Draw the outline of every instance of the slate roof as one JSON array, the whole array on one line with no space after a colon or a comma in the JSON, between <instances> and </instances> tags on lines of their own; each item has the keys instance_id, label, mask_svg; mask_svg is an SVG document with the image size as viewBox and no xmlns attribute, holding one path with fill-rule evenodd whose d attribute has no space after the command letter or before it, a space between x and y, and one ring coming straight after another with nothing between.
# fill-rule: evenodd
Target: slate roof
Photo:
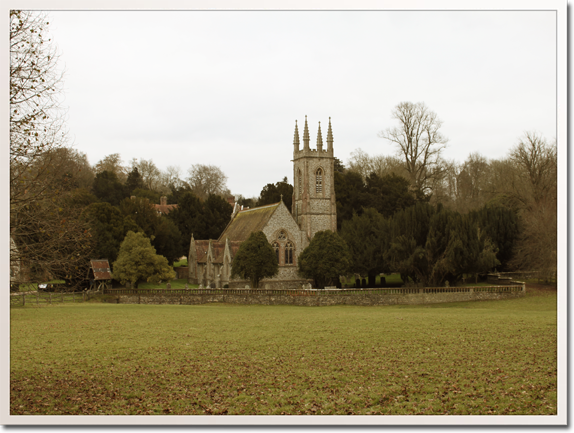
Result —
<instances>
[{"instance_id":1,"label":"slate roof","mask_svg":"<svg viewBox=\"0 0 574 433\"><path fill-rule=\"evenodd\" d=\"M218 240L223 242L227 238L231 241L246 241L252 232L262 230L281 202L273 204L239 211L232 221L228 225Z\"/></svg>"}]
</instances>

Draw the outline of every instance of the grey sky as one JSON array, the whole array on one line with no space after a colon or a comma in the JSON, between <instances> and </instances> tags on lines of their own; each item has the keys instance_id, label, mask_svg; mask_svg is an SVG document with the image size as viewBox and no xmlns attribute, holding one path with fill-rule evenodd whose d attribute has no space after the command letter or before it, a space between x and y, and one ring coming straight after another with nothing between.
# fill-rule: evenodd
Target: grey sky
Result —
<instances>
[{"instance_id":1,"label":"grey sky","mask_svg":"<svg viewBox=\"0 0 574 433\"><path fill-rule=\"evenodd\" d=\"M292 142L296 118L301 127L307 114L314 147L319 120L325 137L328 118L332 119L335 155L346 164L352 151L361 148L369 154L395 154L395 147L377 136L378 132L395 124L391 117L392 108L402 101L423 102L444 121L442 132L450 139L444 157L462 162L473 151L490 158L503 158L526 130L536 130L549 139L556 138L556 14L551 11L253 11L51 11L50 20L51 35L61 54L60 63L65 70L65 105L68 109L68 129L76 149L86 153L92 165L108 154L119 152L126 164L133 158L152 159L161 170L170 165L180 166L184 176L193 163L218 165L226 173L232 193L256 197L265 184L280 181L285 175L292 183Z\"/></svg>"}]
</instances>

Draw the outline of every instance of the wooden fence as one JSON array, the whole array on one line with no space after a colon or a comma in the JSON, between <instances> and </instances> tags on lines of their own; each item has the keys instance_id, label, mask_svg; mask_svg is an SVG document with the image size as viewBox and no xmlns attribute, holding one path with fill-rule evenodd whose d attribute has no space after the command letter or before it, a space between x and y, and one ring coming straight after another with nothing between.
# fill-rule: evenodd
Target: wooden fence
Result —
<instances>
[{"instance_id":1,"label":"wooden fence","mask_svg":"<svg viewBox=\"0 0 574 433\"><path fill-rule=\"evenodd\" d=\"M84 302L88 299L88 295L84 292L62 292L58 293L50 292L24 292L20 293L10 293L10 306L41 305L60 303L80 302Z\"/></svg>"}]
</instances>

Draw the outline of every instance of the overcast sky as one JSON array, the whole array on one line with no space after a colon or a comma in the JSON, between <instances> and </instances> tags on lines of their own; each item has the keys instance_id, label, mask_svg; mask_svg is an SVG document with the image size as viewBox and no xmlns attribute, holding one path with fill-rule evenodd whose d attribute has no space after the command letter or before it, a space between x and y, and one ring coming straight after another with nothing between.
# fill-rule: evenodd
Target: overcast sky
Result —
<instances>
[{"instance_id":1,"label":"overcast sky","mask_svg":"<svg viewBox=\"0 0 574 433\"><path fill-rule=\"evenodd\" d=\"M151 160L162 170L171 165L180 167L184 178L192 164L218 165L228 177L228 186L233 193L257 197L265 184L278 182L286 175L292 184L292 143L296 118L301 128L307 114L314 148L319 121L325 138L329 116L332 121L335 155L346 164L352 152L359 148L372 155L393 155L397 149L377 135L380 130L396 125L390 113L400 101L423 102L443 120L442 133L450 139L444 157L461 162L473 151L490 158L504 158L525 131L537 131L552 141L556 136L556 14L551 11L367 11L50 11L51 36L60 53L59 63L65 71L65 99L70 137L76 148L86 154L92 165L111 153L120 153L126 165L132 158Z\"/></svg>"}]
</instances>

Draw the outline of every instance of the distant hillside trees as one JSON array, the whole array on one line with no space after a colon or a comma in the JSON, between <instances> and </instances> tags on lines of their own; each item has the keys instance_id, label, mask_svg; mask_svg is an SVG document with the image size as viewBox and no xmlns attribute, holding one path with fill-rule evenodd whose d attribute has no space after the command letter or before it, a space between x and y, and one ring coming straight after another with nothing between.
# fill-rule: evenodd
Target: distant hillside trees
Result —
<instances>
[{"instance_id":1,"label":"distant hillside trees","mask_svg":"<svg viewBox=\"0 0 574 433\"><path fill-rule=\"evenodd\" d=\"M188 170L189 177L188 175L187 181L191 189L196 196L202 200L206 200L211 195L229 195L229 191L226 185L227 177L219 167L213 165L195 164Z\"/></svg>"},{"instance_id":2,"label":"distant hillside trees","mask_svg":"<svg viewBox=\"0 0 574 433\"><path fill-rule=\"evenodd\" d=\"M178 200L178 207L170 212L166 217L173 222L181 234L181 239L180 243L182 251L186 252L189 251L191 237L192 233L195 239L218 239L225 228L230 221L233 208L226 200L217 195L210 195L204 203L192 191L186 191L177 194Z\"/></svg>"},{"instance_id":3,"label":"distant hillside trees","mask_svg":"<svg viewBox=\"0 0 574 433\"><path fill-rule=\"evenodd\" d=\"M123 215L131 217L137 225L151 241L157 253L167 258L170 264L187 253L181 247L182 236L177 226L172 220L158 213L154 205L148 199L135 197L134 199L128 197L122 201L119 208Z\"/></svg>"},{"instance_id":4,"label":"distant hillside trees","mask_svg":"<svg viewBox=\"0 0 574 433\"><path fill-rule=\"evenodd\" d=\"M91 227L91 235L95 244L92 259L104 258L109 260L109 263L113 263L117 258L122 240L124 239L128 231L137 232L141 230L130 216L126 216L116 207L106 202L91 204L84 209L82 215L84 219L88 221Z\"/></svg>"}]
</instances>

